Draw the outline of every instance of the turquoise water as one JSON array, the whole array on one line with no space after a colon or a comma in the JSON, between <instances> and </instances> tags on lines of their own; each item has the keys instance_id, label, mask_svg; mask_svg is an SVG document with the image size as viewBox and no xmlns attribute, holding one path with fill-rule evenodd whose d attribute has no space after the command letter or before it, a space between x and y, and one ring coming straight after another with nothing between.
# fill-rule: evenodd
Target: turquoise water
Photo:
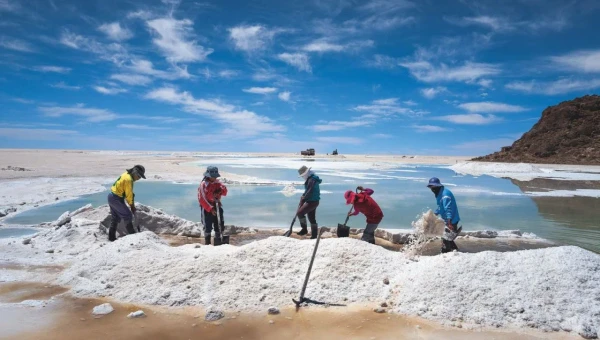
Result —
<instances>
[{"instance_id":1,"label":"turquoise water","mask_svg":"<svg viewBox=\"0 0 600 340\"><path fill-rule=\"evenodd\" d=\"M10 228L0 228L0 238L21 237L29 235L32 235L38 232L40 230L33 228L14 228L8 227Z\"/></svg>"},{"instance_id":2,"label":"turquoise water","mask_svg":"<svg viewBox=\"0 0 600 340\"><path fill-rule=\"evenodd\" d=\"M433 176L439 177L456 196L464 230L480 230L484 229L505 230L519 229L559 243L577 245L600 253L600 198L529 197L524 195L519 187L508 180L485 176L458 176L451 170L438 166L413 166L379 170L346 167L337 163L315 161L309 163L299 159L291 159L278 164L270 160L260 161L239 158L231 159L213 159L204 157L197 165L203 167L207 164L216 164L224 171L277 181L298 181L296 169L305 163L311 165L323 180L321 203L317 212L317 219L320 225L333 226L343 222L349 207L345 205L343 194L345 190L353 190L358 184L375 190L374 199L380 204L385 216L379 227L389 229L411 229L411 223L424 211L435 208L435 198L426 186L427 179ZM228 196L223 199L226 223L230 224L259 227L289 227L299 200L300 192L288 198L281 192L283 184L266 186L230 185ZM162 182L141 181L136 183L136 199L140 202L193 221L200 221L200 212L197 200L197 184L177 184ZM34 224L55 219L66 210L72 211L88 203L98 206L106 203L107 192L103 192L25 212L14 216L3 222L13 224ZM353 227L365 227L365 218L360 215L350 219L349 225ZM324 170L318 170L321 163Z\"/></svg>"}]
</instances>

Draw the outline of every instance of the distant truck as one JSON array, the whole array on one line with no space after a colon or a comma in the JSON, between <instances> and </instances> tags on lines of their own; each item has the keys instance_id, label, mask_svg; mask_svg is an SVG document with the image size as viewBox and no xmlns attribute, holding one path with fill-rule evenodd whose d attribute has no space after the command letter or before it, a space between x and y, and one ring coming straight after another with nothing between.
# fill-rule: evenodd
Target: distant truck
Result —
<instances>
[{"instance_id":1,"label":"distant truck","mask_svg":"<svg viewBox=\"0 0 600 340\"><path fill-rule=\"evenodd\" d=\"M315 149L311 148L304 151L301 151L301 155L306 156L314 156L315 154Z\"/></svg>"}]
</instances>

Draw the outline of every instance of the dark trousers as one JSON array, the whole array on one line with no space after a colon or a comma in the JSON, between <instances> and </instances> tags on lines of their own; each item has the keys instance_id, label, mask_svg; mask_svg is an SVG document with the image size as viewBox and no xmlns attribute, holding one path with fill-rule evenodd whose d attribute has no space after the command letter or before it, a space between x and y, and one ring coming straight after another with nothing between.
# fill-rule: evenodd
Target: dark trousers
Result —
<instances>
[{"instance_id":1,"label":"dark trousers","mask_svg":"<svg viewBox=\"0 0 600 340\"><path fill-rule=\"evenodd\" d=\"M215 232L215 238L221 238L221 233L224 229L223 209L219 208L220 225L218 224L217 217L210 212L202 208L202 222L204 229L205 237L210 237L213 228Z\"/></svg>"},{"instance_id":2,"label":"dark trousers","mask_svg":"<svg viewBox=\"0 0 600 340\"><path fill-rule=\"evenodd\" d=\"M307 224L306 220L306 216L308 213L308 219L312 225L317 226L316 215L316 210L319 204L319 201L312 201L310 202L306 202L297 210L297 215L303 228L306 228Z\"/></svg>"},{"instance_id":3,"label":"dark trousers","mask_svg":"<svg viewBox=\"0 0 600 340\"><path fill-rule=\"evenodd\" d=\"M126 224L126 229L128 234L136 233L132 223L133 215L130 209L126 204L124 198L118 196L110 192L107 198L111 214L111 224L109 230L109 240L116 240L116 233L118 224L123 220Z\"/></svg>"}]
</instances>

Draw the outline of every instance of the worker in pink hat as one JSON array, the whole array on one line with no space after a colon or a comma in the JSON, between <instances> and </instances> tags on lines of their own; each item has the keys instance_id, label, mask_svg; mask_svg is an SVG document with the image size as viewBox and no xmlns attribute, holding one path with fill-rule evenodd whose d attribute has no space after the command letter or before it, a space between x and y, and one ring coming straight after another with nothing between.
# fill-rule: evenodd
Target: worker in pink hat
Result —
<instances>
[{"instance_id":1,"label":"worker in pink hat","mask_svg":"<svg viewBox=\"0 0 600 340\"><path fill-rule=\"evenodd\" d=\"M363 213L366 217L366 222L367 224L361 239L370 243L375 244L375 231L384 216L380 207L371 196L375 192L371 189L360 186L356 188L361 192L357 193L350 190L345 192L344 197L346 200L346 204L353 204L353 212L348 213L349 216L354 216Z\"/></svg>"}]
</instances>

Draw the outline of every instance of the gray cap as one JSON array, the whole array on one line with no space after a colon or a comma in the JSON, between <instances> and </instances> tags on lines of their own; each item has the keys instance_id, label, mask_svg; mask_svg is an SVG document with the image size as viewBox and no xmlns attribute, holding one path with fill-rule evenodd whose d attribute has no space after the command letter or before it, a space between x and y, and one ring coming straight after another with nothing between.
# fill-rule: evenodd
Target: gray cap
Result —
<instances>
[{"instance_id":1,"label":"gray cap","mask_svg":"<svg viewBox=\"0 0 600 340\"><path fill-rule=\"evenodd\" d=\"M217 178L221 176L220 175L218 171L218 168L214 166L208 166L206 171L204 174L205 177Z\"/></svg>"},{"instance_id":2,"label":"gray cap","mask_svg":"<svg viewBox=\"0 0 600 340\"><path fill-rule=\"evenodd\" d=\"M305 174L305 173L311 169L312 168L305 167L307 166L302 166L298 171L300 177Z\"/></svg>"}]
</instances>

